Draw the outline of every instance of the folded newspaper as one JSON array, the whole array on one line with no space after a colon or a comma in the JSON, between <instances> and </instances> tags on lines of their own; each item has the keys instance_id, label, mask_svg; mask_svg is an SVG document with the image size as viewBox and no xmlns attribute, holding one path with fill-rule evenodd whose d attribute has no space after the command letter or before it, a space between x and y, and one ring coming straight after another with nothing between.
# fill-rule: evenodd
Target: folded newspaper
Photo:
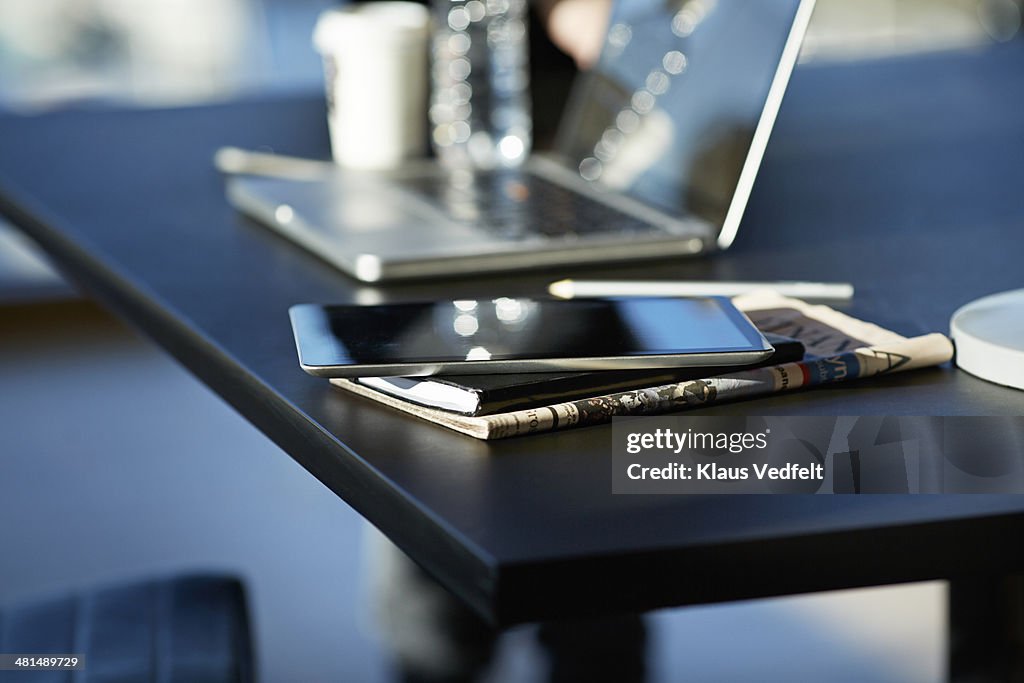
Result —
<instances>
[{"instance_id":1,"label":"folded newspaper","mask_svg":"<svg viewBox=\"0 0 1024 683\"><path fill-rule=\"evenodd\" d=\"M410 403L346 379L331 379L333 385L479 439L498 439L609 422L613 416L648 415L705 407L718 403L933 366L949 361L953 354L953 345L945 335L937 333L907 338L873 324L856 319L822 305L812 305L767 291L736 297L733 301L762 332L778 334L801 340L807 352L803 361L751 369L702 379L645 388L510 412L472 417Z\"/></svg>"}]
</instances>

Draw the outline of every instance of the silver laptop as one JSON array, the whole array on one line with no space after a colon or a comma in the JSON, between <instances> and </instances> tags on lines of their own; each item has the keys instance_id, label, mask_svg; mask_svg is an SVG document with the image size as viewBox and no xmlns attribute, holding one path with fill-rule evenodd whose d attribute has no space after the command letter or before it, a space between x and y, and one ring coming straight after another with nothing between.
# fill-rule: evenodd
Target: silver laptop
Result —
<instances>
[{"instance_id":1,"label":"silver laptop","mask_svg":"<svg viewBox=\"0 0 1024 683\"><path fill-rule=\"evenodd\" d=\"M314 180L237 176L228 180L228 196L233 205L364 282L577 264L618 262L696 254L729 247L735 236L813 8L814 0L618 0L600 61L575 84L551 154L535 155L516 170L451 171L428 161L411 163L399 171L377 174L332 171Z\"/></svg>"}]
</instances>

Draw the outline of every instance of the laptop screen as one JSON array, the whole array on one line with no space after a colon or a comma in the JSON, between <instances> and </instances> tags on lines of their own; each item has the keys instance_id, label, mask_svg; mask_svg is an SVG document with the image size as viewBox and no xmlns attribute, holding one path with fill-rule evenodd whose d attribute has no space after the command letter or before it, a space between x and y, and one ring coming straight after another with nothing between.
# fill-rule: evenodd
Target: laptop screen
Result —
<instances>
[{"instance_id":1,"label":"laptop screen","mask_svg":"<svg viewBox=\"0 0 1024 683\"><path fill-rule=\"evenodd\" d=\"M745 186L751 182L799 43L811 2L794 0L616 0L600 61L579 80L559 132L555 148L566 164L597 187L617 191L674 215L696 216L722 229L728 218L737 224L739 216L728 212L736 194L740 213L750 187L738 188L742 173Z\"/></svg>"}]
</instances>

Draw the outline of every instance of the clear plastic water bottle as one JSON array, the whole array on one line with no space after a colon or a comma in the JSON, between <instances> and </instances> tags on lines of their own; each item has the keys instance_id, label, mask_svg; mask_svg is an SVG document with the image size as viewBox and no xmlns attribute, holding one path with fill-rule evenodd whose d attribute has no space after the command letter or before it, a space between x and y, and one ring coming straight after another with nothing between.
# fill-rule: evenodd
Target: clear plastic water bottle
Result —
<instances>
[{"instance_id":1,"label":"clear plastic water bottle","mask_svg":"<svg viewBox=\"0 0 1024 683\"><path fill-rule=\"evenodd\" d=\"M492 168L517 166L525 160L531 145L531 128L526 0L433 0L435 26L432 42L432 90L430 114L433 147L441 162L450 167Z\"/></svg>"}]
</instances>

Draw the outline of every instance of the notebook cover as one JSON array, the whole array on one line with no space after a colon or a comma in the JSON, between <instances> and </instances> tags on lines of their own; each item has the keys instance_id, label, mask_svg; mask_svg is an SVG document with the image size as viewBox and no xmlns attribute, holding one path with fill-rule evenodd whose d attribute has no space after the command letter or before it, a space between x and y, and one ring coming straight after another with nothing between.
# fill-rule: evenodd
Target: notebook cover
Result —
<instances>
[{"instance_id":1,"label":"notebook cover","mask_svg":"<svg viewBox=\"0 0 1024 683\"><path fill-rule=\"evenodd\" d=\"M477 407L473 410L452 412L474 416L521 409L604 394L615 391L667 384L735 372L746 367L757 367L801 360L804 355L804 345L793 338L765 333L765 336L775 349L775 353L763 362L752 366L697 367L644 370L464 375L433 376L429 378L399 378L402 384L431 382L462 390L475 397ZM421 405L440 407L392 384L386 391L376 387L371 388Z\"/></svg>"}]
</instances>

